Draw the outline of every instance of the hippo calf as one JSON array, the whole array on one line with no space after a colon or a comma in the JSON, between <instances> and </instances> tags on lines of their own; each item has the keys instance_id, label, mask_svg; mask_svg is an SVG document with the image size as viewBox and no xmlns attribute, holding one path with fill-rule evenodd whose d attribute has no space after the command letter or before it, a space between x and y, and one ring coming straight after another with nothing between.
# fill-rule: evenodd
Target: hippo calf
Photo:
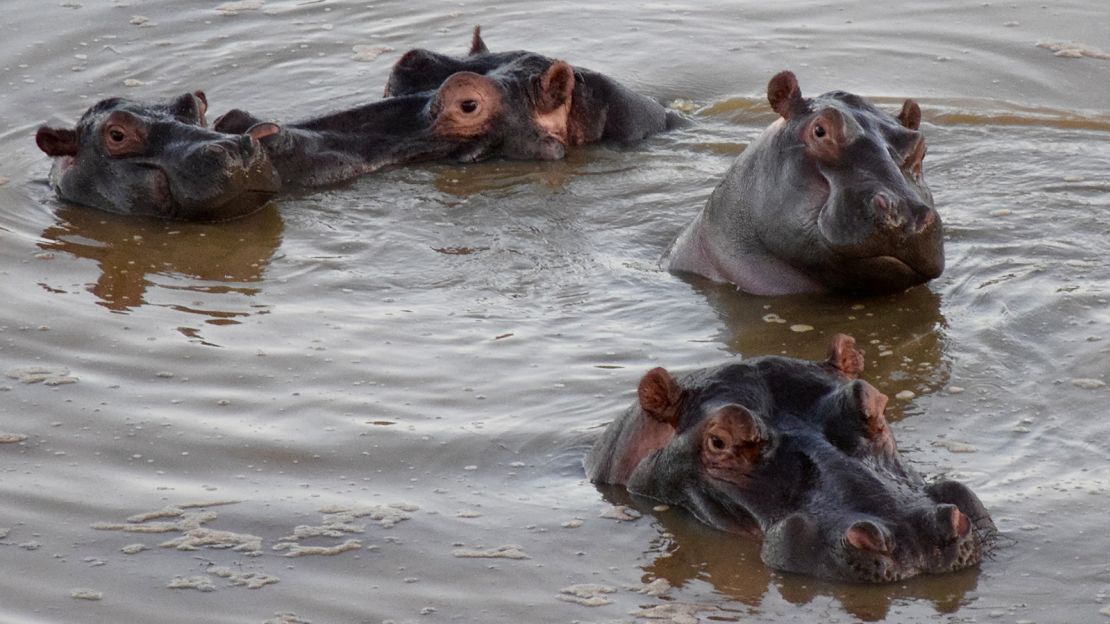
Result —
<instances>
[{"instance_id":1,"label":"hippo calf","mask_svg":"<svg viewBox=\"0 0 1110 624\"><path fill-rule=\"evenodd\" d=\"M486 98L503 102L503 112L506 118L486 154L521 159L560 159L568 147L601 141L630 143L677 125L682 119L654 100L636 93L605 75L528 51L490 52L481 36L479 27L475 27L469 52L465 57L454 57L422 49L413 49L402 56L394 65L385 90L386 97L410 94L437 89L444 81L465 75L480 95L474 102L481 103ZM540 136L540 148L536 149L536 136Z\"/></svg>"},{"instance_id":2,"label":"hippo calf","mask_svg":"<svg viewBox=\"0 0 1110 624\"><path fill-rule=\"evenodd\" d=\"M978 564L995 529L987 510L969 489L956 481L927 482L902 461L884 414L887 397L859 377L865 362L851 337L838 335L832 340L827 361L817 362L777 356L759 357L675 377L662 368L651 369L640 381L636 404L609 425L586 458L587 473L592 482L623 485L632 493L685 508L702 521L724 531L763 536L761 558L771 568L837 580L861 582L891 582L922 574L954 571Z\"/></svg>"},{"instance_id":3,"label":"hippo calf","mask_svg":"<svg viewBox=\"0 0 1110 624\"><path fill-rule=\"evenodd\" d=\"M111 212L194 220L219 220L237 217L258 210L280 188L280 180L258 139L273 130L264 125L233 137L206 129L207 97L199 90L162 103L142 103L120 98L104 99L86 110L74 128L39 127L35 141L43 152L55 158L49 178L58 195L65 200Z\"/></svg>"},{"instance_id":4,"label":"hippo calf","mask_svg":"<svg viewBox=\"0 0 1110 624\"><path fill-rule=\"evenodd\" d=\"M731 282L748 293L770 295L809 292L885 293L901 291L939 276L944 268L942 224L923 176L924 140L919 130L921 115L918 104L907 99L897 117L880 110L856 95L837 91L809 99L803 98L794 75L786 70L775 76L768 85L768 101L781 118L769 126L736 160L697 217L677 237L661 260L671 272L699 274L717 282Z\"/></svg>"}]
</instances>

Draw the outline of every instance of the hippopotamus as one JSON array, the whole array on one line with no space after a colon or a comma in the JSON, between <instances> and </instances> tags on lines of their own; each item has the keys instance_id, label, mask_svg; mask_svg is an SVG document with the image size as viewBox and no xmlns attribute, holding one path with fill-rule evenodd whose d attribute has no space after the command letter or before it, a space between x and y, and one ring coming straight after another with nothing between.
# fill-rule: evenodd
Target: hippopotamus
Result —
<instances>
[{"instance_id":1,"label":"hippopotamus","mask_svg":"<svg viewBox=\"0 0 1110 624\"><path fill-rule=\"evenodd\" d=\"M160 103L143 103L121 98L104 99L86 110L74 128L39 127L35 141L45 154L55 158L49 178L60 198L111 212L194 220L217 220L237 217L255 211L267 202L280 187L280 179L257 140L271 129L264 126L232 137L206 128L207 96L200 90Z\"/></svg>"},{"instance_id":2,"label":"hippopotamus","mask_svg":"<svg viewBox=\"0 0 1110 624\"><path fill-rule=\"evenodd\" d=\"M266 121L242 109L232 109L214 121L213 130L237 135L270 127L261 141L286 187L316 187L345 181L390 165L455 157L460 159L480 150L497 110L491 101L486 106L470 105L475 97L466 76L448 79L436 91L389 98L352 108L286 124Z\"/></svg>"},{"instance_id":3,"label":"hippopotamus","mask_svg":"<svg viewBox=\"0 0 1110 624\"><path fill-rule=\"evenodd\" d=\"M888 397L860 378L865 358L850 336L833 336L826 361L813 361L766 355L675 376L663 368L651 369L639 382L637 402L599 436L585 460L588 477L595 483L622 485L631 493L685 508L703 522L726 532L762 536L761 557L770 568L844 581L890 583L924 573L949 572L977 565L996 530L988 512L970 488L951 480L926 481L902 460L884 412Z\"/></svg>"},{"instance_id":4,"label":"hippopotamus","mask_svg":"<svg viewBox=\"0 0 1110 624\"><path fill-rule=\"evenodd\" d=\"M480 27L475 27L468 55L460 58L421 49L408 50L394 65L385 90L386 97L417 93L434 89L446 80L464 75L474 86L477 104L490 100L514 103L503 112L513 118L501 144L485 154L522 159L560 159L568 147L601 141L631 143L683 123L677 112L666 110L659 102L634 92L605 75L528 51L490 52L481 36ZM512 140L513 132L523 132L526 138L523 144ZM543 138L543 149L534 150L535 134Z\"/></svg>"},{"instance_id":5,"label":"hippopotamus","mask_svg":"<svg viewBox=\"0 0 1110 624\"><path fill-rule=\"evenodd\" d=\"M511 93L489 92L481 77L463 72L449 77L433 90L383 99L372 103L287 124L263 120L246 111L234 108L217 119L211 130L205 127L207 100L202 92L187 94L167 104L145 104L117 98L101 101L84 114L76 130L40 128L36 138L43 151L57 159L51 177L61 198L115 212L197 220L233 219L256 209L281 189L315 187L337 183L395 164L444 158L477 159L493 146L512 147L514 154L544 155L552 146L542 133L524 131L533 121L519 116L524 97L565 90L572 78L569 69L523 57L506 70L506 86L514 88ZM534 93L523 88L535 79L545 87Z\"/></svg>"},{"instance_id":6,"label":"hippopotamus","mask_svg":"<svg viewBox=\"0 0 1110 624\"><path fill-rule=\"evenodd\" d=\"M939 276L944 268L942 224L923 176L924 139L920 131L921 107L907 99L896 116L877 108L858 96L838 90L812 98L803 98L794 73L784 71L771 78L767 96L772 109L780 115L735 161L698 215L674 240L661 261L672 272L698 274L718 282L731 282L741 290L758 295L824 292L876 294L899 292Z\"/></svg>"}]
</instances>

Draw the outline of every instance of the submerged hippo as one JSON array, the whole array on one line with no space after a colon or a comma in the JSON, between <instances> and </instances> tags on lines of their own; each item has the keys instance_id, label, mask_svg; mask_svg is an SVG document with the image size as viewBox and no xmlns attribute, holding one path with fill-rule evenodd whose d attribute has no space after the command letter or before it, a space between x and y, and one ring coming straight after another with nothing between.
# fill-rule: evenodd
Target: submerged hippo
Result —
<instances>
[{"instance_id":1,"label":"submerged hippo","mask_svg":"<svg viewBox=\"0 0 1110 624\"><path fill-rule=\"evenodd\" d=\"M586 460L587 473L592 482L625 485L630 492L685 508L706 523L724 531L763 536L761 558L772 568L838 580L869 582L891 582L922 574L954 571L977 564L995 527L986 509L965 485L945 480L928 483L901 460L883 412L888 398L858 376L864 367L863 356L849 336L835 336L826 362L816 362L776 356L760 357L698 371L676 378L660 367L650 371L640 380L637 403L611 424L593 446Z\"/></svg>"},{"instance_id":2,"label":"submerged hippo","mask_svg":"<svg viewBox=\"0 0 1110 624\"><path fill-rule=\"evenodd\" d=\"M533 138L528 137L522 147L509 140L496 152L504 157L554 159L562 158L567 147L601 141L628 143L637 141L680 123L680 117L657 102L634 92L604 75L527 51L490 53L476 26L468 55L460 58L421 49L410 50L397 61L388 80L384 95L395 96L432 90L451 77L465 71L480 95L475 101L480 104L486 98L512 102L519 107L513 114L520 120L531 119L533 128L546 138L547 145L538 152L532 148Z\"/></svg>"},{"instance_id":3,"label":"submerged hippo","mask_svg":"<svg viewBox=\"0 0 1110 624\"><path fill-rule=\"evenodd\" d=\"M60 198L110 212L196 220L217 220L237 217L258 210L280 188L280 181L258 139L271 130L264 126L233 137L204 128L207 100L203 92L186 93L165 103L142 103L120 98L104 99L86 110L74 129L40 127L35 140L42 151L55 158L49 178Z\"/></svg>"},{"instance_id":4,"label":"submerged hippo","mask_svg":"<svg viewBox=\"0 0 1110 624\"><path fill-rule=\"evenodd\" d=\"M97 103L84 114L75 130L40 127L36 139L42 151L57 158L50 178L63 199L113 212L196 220L216 220L236 217L255 210L281 189L313 187L337 183L395 164L452 157L464 160L477 159L493 148L513 145L516 154L546 154L551 148L545 134L525 131L535 124L519 114L527 97L565 91L572 78L568 67L521 58L506 74L507 92L487 90L482 77L464 72L453 75L430 91L384 99L377 102L284 125L263 120L236 108L217 119L210 131L205 126L206 97L200 92L185 95L167 104L146 104L115 98ZM535 82L544 88L534 93L523 88Z\"/></svg>"},{"instance_id":5,"label":"submerged hippo","mask_svg":"<svg viewBox=\"0 0 1110 624\"><path fill-rule=\"evenodd\" d=\"M217 119L213 126L215 131L236 134L255 132L263 135L261 141L286 187L313 187L337 183L377 170L389 165L454 157L464 159L483 149L497 125L500 103L486 99L478 103L469 77L462 75L451 77L434 91L390 98L353 108L286 124L265 121L246 111L233 109ZM539 150L538 136L532 143Z\"/></svg>"},{"instance_id":6,"label":"submerged hippo","mask_svg":"<svg viewBox=\"0 0 1110 624\"><path fill-rule=\"evenodd\" d=\"M924 139L918 130L921 117L919 106L907 99L897 117L880 110L857 96L837 90L811 99L803 98L794 75L784 70L770 81L767 94L771 107L782 116L738 157L697 217L680 233L662 259L669 271L696 273L718 282L731 282L746 292L769 295L808 292L845 292L878 293L901 291L939 276L944 268L942 225L923 177Z\"/></svg>"}]
</instances>

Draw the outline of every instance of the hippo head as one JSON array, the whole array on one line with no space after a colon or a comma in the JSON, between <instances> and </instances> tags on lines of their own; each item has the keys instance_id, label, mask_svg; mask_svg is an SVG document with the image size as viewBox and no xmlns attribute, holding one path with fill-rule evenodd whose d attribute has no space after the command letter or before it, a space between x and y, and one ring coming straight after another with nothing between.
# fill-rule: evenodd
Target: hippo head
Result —
<instances>
[{"instance_id":1,"label":"hippo head","mask_svg":"<svg viewBox=\"0 0 1110 624\"><path fill-rule=\"evenodd\" d=\"M728 532L763 535L762 560L772 568L842 581L891 582L921 574L954 571L978 564L995 528L986 510L970 489L952 480L928 483L902 461L884 414L887 397L859 377L864 360L849 336L834 337L827 362L814 362L774 356L751 359L675 378L663 368L652 369L640 382L637 405L609 427L585 462L592 481L625 484L630 492L686 508L705 523Z\"/></svg>"},{"instance_id":2,"label":"hippo head","mask_svg":"<svg viewBox=\"0 0 1110 624\"><path fill-rule=\"evenodd\" d=\"M431 132L436 138L454 140L469 145L459 158L464 161L474 161L491 156L530 160L557 160L563 158L570 140L568 122L572 94L575 84L574 70L568 64L537 55L525 55L485 75L467 71L456 72L443 81L429 102L427 112L432 121Z\"/></svg>"},{"instance_id":3,"label":"hippo head","mask_svg":"<svg viewBox=\"0 0 1110 624\"><path fill-rule=\"evenodd\" d=\"M941 221L924 180L922 162L927 148L919 129L921 114L918 104L907 99L897 117L880 110L856 95L838 91L810 99L803 98L794 74L784 70L769 81L768 98L772 108L783 117L775 131L777 157L786 159L784 170L790 190L771 191L790 196L781 199L793 205L784 214L763 213L766 227L781 228L782 217L798 219L805 235L794 237L770 235L762 238L775 254L835 290L886 292L902 290L939 276L945 268Z\"/></svg>"},{"instance_id":4,"label":"hippo head","mask_svg":"<svg viewBox=\"0 0 1110 624\"><path fill-rule=\"evenodd\" d=\"M585 128L575 130L571 109L577 79L575 70L567 63L526 51L491 53L481 39L479 27L475 27L468 55L464 57L455 57L423 49L411 49L396 62L387 81L385 96L392 97L434 92L428 111L435 119L433 129L437 137L468 139L473 146L460 157L463 161L495 156L525 160L557 160L563 158L567 146L579 142L579 135L590 130Z\"/></svg>"},{"instance_id":5,"label":"hippo head","mask_svg":"<svg viewBox=\"0 0 1110 624\"><path fill-rule=\"evenodd\" d=\"M484 75L504 65L526 56L538 56L526 51L515 51L491 53L482 38L480 26L475 26L467 55L463 57L456 57L420 48L409 50L395 63L388 78L384 92L385 98L434 91L452 74L462 71L468 71Z\"/></svg>"},{"instance_id":6,"label":"hippo head","mask_svg":"<svg viewBox=\"0 0 1110 624\"><path fill-rule=\"evenodd\" d=\"M762 428L760 437L748 445L758 445L760 453L748 464L725 473L736 481L735 473L744 474L743 484L732 491L757 513L764 536L761 557L767 565L776 569L840 580L864 582L895 582L920 574L951 572L978 564L982 557L986 538L994 530L987 511L971 491L954 480L928 484L902 464L884 414L887 397L865 381L855 379L823 398L815 407L815 413L804 418L780 418ZM784 488L767 497L767 487ZM751 420L764 423L757 414Z\"/></svg>"},{"instance_id":7,"label":"hippo head","mask_svg":"<svg viewBox=\"0 0 1110 624\"><path fill-rule=\"evenodd\" d=\"M112 212L193 220L219 220L237 217L258 210L278 189L280 182L258 139L277 130L272 124L255 128L250 133L231 137L205 128L206 96L198 90L161 104L150 104L115 98L100 101L85 112L74 129L41 127L35 138L41 150L55 159L49 179L62 199Z\"/></svg>"}]
</instances>

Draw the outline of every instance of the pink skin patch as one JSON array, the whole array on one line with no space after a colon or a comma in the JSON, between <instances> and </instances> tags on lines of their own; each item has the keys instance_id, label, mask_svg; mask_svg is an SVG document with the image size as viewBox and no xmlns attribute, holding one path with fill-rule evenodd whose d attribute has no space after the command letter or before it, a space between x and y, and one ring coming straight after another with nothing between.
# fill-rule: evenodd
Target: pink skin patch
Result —
<instances>
[{"instance_id":1,"label":"pink skin patch","mask_svg":"<svg viewBox=\"0 0 1110 624\"><path fill-rule=\"evenodd\" d=\"M622 484L626 483L639 464L648 456L668 443L674 435L674 429L669 425L652 418L641 411L635 419L630 431L626 434L632 442L624 450L616 464L614 472L610 477L612 482Z\"/></svg>"}]
</instances>

